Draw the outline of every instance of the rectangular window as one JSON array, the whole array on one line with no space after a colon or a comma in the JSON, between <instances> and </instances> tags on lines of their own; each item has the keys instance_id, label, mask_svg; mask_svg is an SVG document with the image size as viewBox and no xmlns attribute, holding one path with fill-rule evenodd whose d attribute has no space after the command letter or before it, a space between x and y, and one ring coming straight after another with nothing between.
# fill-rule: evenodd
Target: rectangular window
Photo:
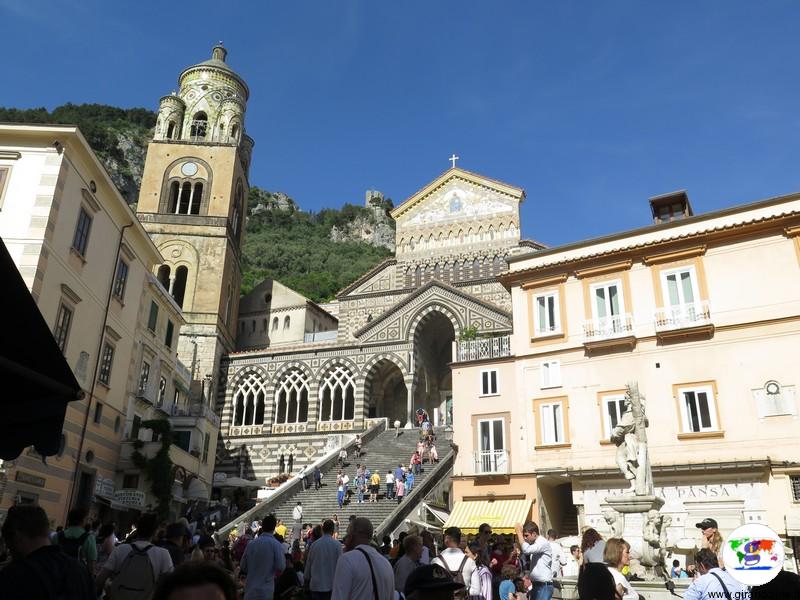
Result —
<instances>
[{"instance_id":1,"label":"rectangular window","mask_svg":"<svg viewBox=\"0 0 800 600\"><path fill-rule=\"evenodd\" d=\"M604 437L606 440L610 439L613 430L619 422L625 410L625 394L609 394L601 396L604 427Z\"/></svg>"},{"instance_id":2,"label":"rectangular window","mask_svg":"<svg viewBox=\"0 0 800 600\"><path fill-rule=\"evenodd\" d=\"M800 502L800 476L791 476L790 481L792 492L792 498L794 502Z\"/></svg>"},{"instance_id":3,"label":"rectangular window","mask_svg":"<svg viewBox=\"0 0 800 600\"><path fill-rule=\"evenodd\" d=\"M718 430L713 390L711 386L700 386L689 388L678 388L678 397L684 433L688 433Z\"/></svg>"},{"instance_id":4,"label":"rectangular window","mask_svg":"<svg viewBox=\"0 0 800 600\"><path fill-rule=\"evenodd\" d=\"M101 362L100 369L97 380L106 385L109 385L113 363L114 351L114 347L107 342L103 345L103 350L101 356Z\"/></svg>"},{"instance_id":5,"label":"rectangular window","mask_svg":"<svg viewBox=\"0 0 800 600\"><path fill-rule=\"evenodd\" d=\"M123 300L128 276L129 266L123 259L119 259L115 276L113 291L114 296L121 301Z\"/></svg>"},{"instance_id":6,"label":"rectangular window","mask_svg":"<svg viewBox=\"0 0 800 600\"><path fill-rule=\"evenodd\" d=\"M148 329L153 332L155 332L157 324L158 316L159 311L158 306L155 302L151 302L148 321Z\"/></svg>"},{"instance_id":7,"label":"rectangular window","mask_svg":"<svg viewBox=\"0 0 800 600\"><path fill-rule=\"evenodd\" d=\"M54 337L61 352L65 354L66 345L69 335L73 315L73 311L63 303L60 306L56 321L56 325L54 331Z\"/></svg>"},{"instance_id":8,"label":"rectangular window","mask_svg":"<svg viewBox=\"0 0 800 600\"><path fill-rule=\"evenodd\" d=\"M202 457L202 462L207 464L208 460L208 456L210 443L210 433L205 433L204 439L204 443Z\"/></svg>"},{"instance_id":9,"label":"rectangular window","mask_svg":"<svg viewBox=\"0 0 800 600\"><path fill-rule=\"evenodd\" d=\"M564 427L563 422L563 406L562 402L555 402L551 403L542 403L539 408L540 428L541 439L542 445L552 445L565 443Z\"/></svg>"},{"instance_id":10,"label":"rectangular window","mask_svg":"<svg viewBox=\"0 0 800 600\"><path fill-rule=\"evenodd\" d=\"M142 418L138 415L134 415L132 422L131 431L131 436L130 434L131 439L138 439L141 427Z\"/></svg>"},{"instance_id":11,"label":"rectangular window","mask_svg":"<svg viewBox=\"0 0 800 600\"><path fill-rule=\"evenodd\" d=\"M147 361L143 361L140 376L138 390L138 394L142 395L146 392L149 378L150 365Z\"/></svg>"},{"instance_id":12,"label":"rectangular window","mask_svg":"<svg viewBox=\"0 0 800 600\"><path fill-rule=\"evenodd\" d=\"M92 222L92 218L84 208L81 208L75 230L72 247L81 256L85 258L91 226Z\"/></svg>"},{"instance_id":13,"label":"rectangular window","mask_svg":"<svg viewBox=\"0 0 800 600\"><path fill-rule=\"evenodd\" d=\"M557 333L561 331L559 304L558 292L551 292L534 296L534 306L535 310L534 321L534 327L535 335L542 336Z\"/></svg>"},{"instance_id":14,"label":"rectangular window","mask_svg":"<svg viewBox=\"0 0 800 600\"><path fill-rule=\"evenodd\" d=\"M0 166L0 209L2 209L3 205L5 189L10 175L10 167L6 166Z\"/></svg>"},{"instance_id":15,"label":"rectangular window","mask_svg":"<svg viewBox=\"0 0 800 600\"><path fill-rule=\"evenodd\" d=\"M556 360L546 361L542 362L541 371L541 388L560 387L561 385L560 361Z\"/></svg>"},{"instance_id":16,"label":"rectangular window","mask_svg":"<svg viewBox=\"0 0 800 600\"><path fill-rule=\"evenodd\" d=\"M99 402L95 406L94 415L93 420L95 424L100 424L102 418L103 404Z\"/></svg>"},{"instance_id":17,"label":"rectangular window","mask_svg":"<svg viewBox=\"0 0 800 600\"><path fill-rule=\"evenodd\" d=\"M485 370L481 372L481 395L485 396L488 395L495 395L498 393L497 376L497 370Z\"/></svg>"},{"instance_id":18,"label":"rectangular window","mask_svg":"<svg viewBox=\"0 0 800 600\"><path fill-rule=\"evenodd\" d=\"M157 402L157 406L161 407L164 403L166 395L166 390L167 382L166 378L162 376L159 381L159 390Z\"/></svg>"},{"instance_id":19,"label":"rectangular window","mask_svg":"<svg viewBox=\"0 0 800 600\"><path fill-rule=\"evenodd\" d=\"M139 485L139 474L125 474L123 478L123 486L122 484L123 489L138 489Z\"/></svg>"},{"instance_id":20,"label":"rectangular window","mask_svg":"<svg viewBox=\"0 0 800 600\"><path fill-rule=\"evenodd\" d=\"M177 430L173 432L173 444L181 448L187 452L189 452L190 448L191 436L191 431L185 431Z\"/></svg>"},{"instance_id":21,"label":"rectangular window","mask_svg":"<svg viewBox=\"0 0 800 600\"><path fill-rule=\"evenodd\" d=\"M478 421L479 451L477 466L480 473L502 473L506 472L506 459L504 433L504 419L498 418L496 419L487 419Z\"/></svg>"},{"instance_id":22,"label":"rectangular window","mask_svg":"<svg viewBox=\"0 0 800 600\"><path fill-rule=\"evenodd\" d=\"M171 349L172 347L174 331L174 325L172 321L168 320L167 322L165 338L165 346Z\"/></svg>"},{"instance_id":23,"label":"rectangular window","mask_svg":"<svg viewBox=\"0 0 800 600\"><path fill-rule=\"evenodd\" d=\"M700 300L696 275L694 267L685 267L681 268L662 272L662 280L664 300L665 306L674 307L690 305Z\"/></svg>"}]
</instances>

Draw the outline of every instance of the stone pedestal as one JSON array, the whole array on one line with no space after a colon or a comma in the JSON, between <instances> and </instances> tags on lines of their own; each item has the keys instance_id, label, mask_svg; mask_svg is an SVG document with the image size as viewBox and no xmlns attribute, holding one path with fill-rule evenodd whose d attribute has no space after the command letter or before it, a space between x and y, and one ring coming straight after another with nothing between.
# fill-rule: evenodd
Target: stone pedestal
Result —
<instances>
[{"instance_id":1,"label":"stone pedestal","mask_svg":"<svg viewBox=\"0 0 800 600\"><path fill-rule=\"evenodd\" d=\"M627 495L609 496L605 498L606 503L613 509L621 514L640 513L645 514L651 510L658 510L664 505L665 499L652 495L640 496L631 494Z\"/></svg>"},{"instance_id":2,"label":"stone pedestal","mask_svg":"<svg viewBox=\"0 0 800 600\"><path fill-rule=\"evenodd\" d=\"M658 575L654 567L662 562L663 558L659 555L658 548L654 549L648 541L646 530L647 515L652 511L657 512L664 504L664 499L654 495L643 495L625 494L605 497L606 505L620 516L622 524L617 523L617 528L622 530L621 536L631 545L631 568L634 573L649 580L657 579Z\"/></svg>"}]
</instances>

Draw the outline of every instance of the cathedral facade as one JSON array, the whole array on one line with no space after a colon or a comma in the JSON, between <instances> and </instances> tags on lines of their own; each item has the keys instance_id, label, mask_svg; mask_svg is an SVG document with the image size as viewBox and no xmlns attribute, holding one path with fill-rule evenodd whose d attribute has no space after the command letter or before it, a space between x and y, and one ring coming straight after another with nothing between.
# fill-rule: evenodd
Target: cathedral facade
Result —
<instances>
[{"instance_id":1,"label":"cathedral facade","mask_svg":"<svg viewBox=\"0 0 800 600\"><path fill-rule=\"evenodd\" d=\"M221 417L217 472L260 479L278 474L280 458L292 456L296 468L317 460L331 434L356 434L382 418L409 426L417 409L423 408L438 424L451 424L453 401L450 367L456 340L478 336L508 334L512 328L510 294L495 278L507 270L507 258L540 246L520 239L519 206L524 199L524 190L453 167L390 212L396 224L396 253L340 292L334 302L322 307L273 282L262 283L240 301L237 349L222 360L224 384L219 386L217 409Z\"/></svg>"}]
</instances>

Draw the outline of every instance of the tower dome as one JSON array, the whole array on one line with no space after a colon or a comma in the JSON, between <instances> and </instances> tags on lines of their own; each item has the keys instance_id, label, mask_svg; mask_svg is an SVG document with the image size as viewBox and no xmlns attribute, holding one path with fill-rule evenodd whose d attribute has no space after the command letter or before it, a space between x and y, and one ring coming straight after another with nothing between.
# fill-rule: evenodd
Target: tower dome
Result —
<instances>
[{"instance_id":1,"label":"tower dome","mask_svg":"<svg viewBox=\"0 0 800 600\"><path fill-rule=\"evenodd\" d=\"M178 79L179 88L178 97L185 105L180 132L176 134L183 140L194 142L208 142L238 145L242 141L244 130L244 116L249 95L249 89L243 78L239 75L225 62L227 50L219 43L212 50L212 55L210 59L186 68L180 75Z\"/></svg>"}]
</instances>

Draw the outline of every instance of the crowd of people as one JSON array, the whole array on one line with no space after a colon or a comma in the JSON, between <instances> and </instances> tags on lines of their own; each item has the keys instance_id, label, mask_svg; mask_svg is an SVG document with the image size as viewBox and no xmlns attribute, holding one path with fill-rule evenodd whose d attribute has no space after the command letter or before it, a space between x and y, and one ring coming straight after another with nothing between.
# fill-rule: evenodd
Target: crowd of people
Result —
<instances>
[{"instance_id":1,"label":"crowd of people","mask_svg":"<svg viewBox=\"0 0 800 600\"><path fill-rule=\"evenodd\" d=\"M403 600L549 600L566 577L577 576L577 593L580 600L640 600L635 578L630 573L630 543L619 537L604 539L595 529L585 528L580 542L565 552L552 529L542 536L536 523L517 524L514 534L497 534L484 522L474 535L463 535L457 526L445 529L441 548L428 530L401 532L395 541L386 536L378 543L370 520L352 515L343 533L336 515L317 524L302 523L302 506L299 502L293 512L294 522L290 528L271 514L251 523L243 523L222 540L199 528L192 532L184 519L164 524L153 513L142 514L126 535L118 537L115 525L90 522L84 509L72 509L65 525L52 532L44 509L31 505L11 507L2 526L0 592L4 599L113 600ZM676 579L694 577L683 597L688 600L722 597L764 599L799 597L800 577L782 570L771 583L748 590L736 581L720 565L722 539L713 518L697 524L702 531L703 547L694 555L696 571L673 565L669 575Z\"/></svg>"}]
</instances>

